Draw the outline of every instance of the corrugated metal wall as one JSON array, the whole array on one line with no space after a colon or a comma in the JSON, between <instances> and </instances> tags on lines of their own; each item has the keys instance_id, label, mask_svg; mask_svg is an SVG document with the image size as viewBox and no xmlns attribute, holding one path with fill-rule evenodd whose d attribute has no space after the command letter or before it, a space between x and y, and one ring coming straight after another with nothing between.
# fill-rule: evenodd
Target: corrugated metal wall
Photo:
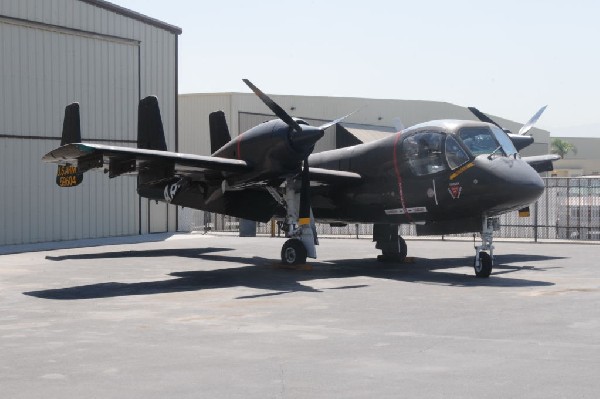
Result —
<instances>
[{"instance_id":1,"label":"corrugated metal wall","mask_svg":"<svg viewBox=\"0 0 600 399\"><path fill-rule=\"evenodd\" d=\"M176 117L176 35L166 31L77 0L3 0L0 5L0 176L2 183L0 194L0 245L132 234L149 229L148 203L137 198L134 178L109 179L101 173L87 173L81 186L62 190L54 184L56 167L40 162L41 156L59 145L65 105L75 101L80 102L83 141L135 146L137 123L137 103L140 97L150 94L158 94L169 147L175 149ZM158 215L168 223L171 231L175 229L175 210L171 209L168 215L164 204L164 215Z\"/></svg>"}]
</instances>

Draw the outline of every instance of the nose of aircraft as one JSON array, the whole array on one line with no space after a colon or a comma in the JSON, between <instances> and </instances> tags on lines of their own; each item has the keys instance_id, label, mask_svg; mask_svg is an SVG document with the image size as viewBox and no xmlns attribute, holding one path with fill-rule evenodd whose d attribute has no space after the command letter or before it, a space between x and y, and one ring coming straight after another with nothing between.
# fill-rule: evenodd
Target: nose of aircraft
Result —
<instances>
[{"instance_id":1,"label":"nose of aircraft","mask_svg":"<svg viewBox=\"0 0 600 399\"><path fill-rule=\"evenodd\" d=\"M485 180L488 192L489 198L494 204L493 211L505 211L522 208L534 202L540 197L544 190L544 182L536 171L523 160L506 157L500 157L490 160L484 156L480 156L474 162L487 178Z\"/></svg>"}]
</instances>

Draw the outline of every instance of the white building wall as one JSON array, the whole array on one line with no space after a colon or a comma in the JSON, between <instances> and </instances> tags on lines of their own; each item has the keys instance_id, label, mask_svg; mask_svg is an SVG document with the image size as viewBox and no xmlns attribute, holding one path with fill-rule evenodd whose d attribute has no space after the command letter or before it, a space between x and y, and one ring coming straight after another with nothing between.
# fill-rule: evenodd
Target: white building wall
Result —
<instances>
[{"instance_id":1,"label":"white building wall","mask_svg":"<svg viewBox=\"0 0 600 399\"><path fill-rule=\"evenodd\" d=\"M168 144L174 150L176 127L176 34L80 0L3 0L0 4L0 173L2 188L0 196L0 245L132 234L149 230L148 201L139 201L134 178L109 179L101 173L88 173L78 188L62 189L55 185L56 166L44 164L40 161L42 155L59 145L65 106L74 101L80 102L83 140L118 145L135 146L137 131L137 101L144 96L155 93L159 98ZM165 204L164 210L155 217L164 219L165 229L175 230L175 209L168 211Z\"/></svg>"}]
</instances>

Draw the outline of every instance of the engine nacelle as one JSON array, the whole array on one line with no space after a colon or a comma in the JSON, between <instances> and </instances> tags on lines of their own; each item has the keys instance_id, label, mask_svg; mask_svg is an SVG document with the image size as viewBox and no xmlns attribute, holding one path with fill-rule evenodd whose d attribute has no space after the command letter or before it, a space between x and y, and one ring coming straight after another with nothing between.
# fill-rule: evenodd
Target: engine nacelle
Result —
<instances>
[{"instance_id":1,"label":"engine nacelle","mask_svg":"<svg viewBox=\"0 0 600 399\"><path fill-rule=\"evenodd\" d=\"M301 167L302 162L312 151L316 142L323 136L323 130L307 125L305 121L297 120L302 128L302 132L297 132L278 118L261 124L239 135L212 155L220 157L245 160L253 169L251 173L241 176L241 180L236 178L238 184L248 179L268 180L272 178L279 178L298 173Z\"/></svg>"}]
</instances>

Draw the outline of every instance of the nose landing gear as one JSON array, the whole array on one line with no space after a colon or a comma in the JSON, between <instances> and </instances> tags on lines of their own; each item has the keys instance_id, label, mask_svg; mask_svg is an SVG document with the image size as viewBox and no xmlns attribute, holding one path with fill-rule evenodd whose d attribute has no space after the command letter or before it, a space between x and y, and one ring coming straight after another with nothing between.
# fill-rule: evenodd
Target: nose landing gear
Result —
<instances>
[{"instance_id":1,"label":"nose landing gear","mask_svg":"<svg viewBox=\"0 0 600 399\"><path fill-rule=\"evenodd\" d=\"M284 244L281 251L281 260L283 265L288 266L294 266L306 263L306 258L316 258L316 246L318 242L314 220L311 209L309 218L299 217L300 198L297 181L292 178L288 178L286 182L285 197L285 201L279 202L285 206L287 215L282 225L282 228L289 239Z\"/></svg>"},{"instance_id":2,"label":"nose landing gear","mask_svg":"<svg viewBox=\"0 0 600 399\"><path fill-rule=\"evenodd\" d=\"M482 225L481 238L482 242L481 245L476 245L475 248L474 268L476 277L481 278L488 278L492 272L494 256L493 253L494 248L493 243L493 233L498 227L498 218L492 218L484 217Z\"/></svg>"}]
</instances>

